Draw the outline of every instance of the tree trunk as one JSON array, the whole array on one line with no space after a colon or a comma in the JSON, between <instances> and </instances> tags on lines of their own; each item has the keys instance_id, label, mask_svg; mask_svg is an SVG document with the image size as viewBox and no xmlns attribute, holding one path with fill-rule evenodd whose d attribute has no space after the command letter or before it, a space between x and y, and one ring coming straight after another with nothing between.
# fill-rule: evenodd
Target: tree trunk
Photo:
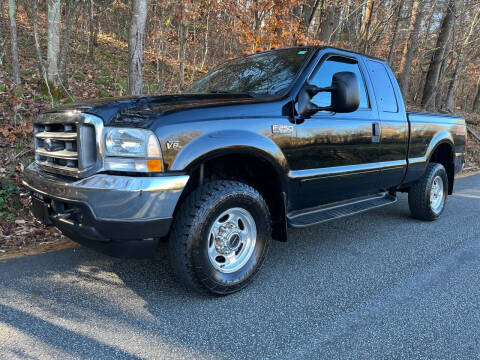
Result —
<instances>
[{"instance_id":1,"label":"tree trunk","mask_svg":"<svg viewBox=\"0 0 480 360\"><path fill-rule=\"evenodd\" d=\"M66 13L66 22L60 54L59 63L59 69L60 77L65 85L67 82L67 73L66 69L68 61L68 57L70 44L70 38L73 22L75 12L77 6L79 2L76 0L68 0L66 4L67 4Z\"/></svg>"},{"instance_id":2,"label":"tree trunk","mask_svg":"<svg viewBox=\"0 0 480 360\"><path fill-rule=\"evenodd\" d=\"M182 92L184 88L185 84L185 67L186 47L186 41L187 37L186 33L188 28L184 23L184 16L182 11L182 17L181 21L179 25L179 91Z\"/></svg>"},{"instance_id":3,"label":"tree trunk","mask_svg":"<svg viewBox=\"0 0 480 360\"><path fill-rule=\"evenodd\" d=\"M323 4L324 0L314 0L313 4L312 6L311 1L306 3L305 8L306 8L304 11L305 35L308 40L309 37L309 33L311 25L312 22L316 12L319 5L323 6Z\"/></svg>"},{"instance_id":4,"label":"tree trunk","mask_svg":"<svg viewBox=\"0 0 480 360\"><path fill-rule=\"evenodd\" d=\"M48 36L47 55L47 64L48 62L47 76L48 82L56 88L58 87L59 83L58 58L60 47L60 28L61 6L60 0L48 0L48 31L47 38Z\"/></svg>"},{"instance_id":5,"label":"tree trunk","mask_svg":"<svg viewBox=\"0 0 480 360\"><path fill-rule=\"evenodd\" d=\"M17 35L16 14L16 5L15 0L8 0L8 5L10 22L11 44L12 65L13 73L13 80L16 85L22 84L21 83L19 66L18 47Z\"/></svg>"},{"instance_id":6,"label":"tree trunk","mask_svg":"<svg viewBox=\"0 0 480 360\"><path fill-rule=\"evenodd\" d=\"M356 49L358 42L358 37L360 26L361 21L360 17L362 5L359 4L359 0L352 0L348 2L347 16L345 20L346 24L345 27L346 37L351 49Z\"/></svg>"},{"instance_id":7,"label":"tree trunk","mask_svg":"<svg viewBox=\"0 0 480 360\"><path fill-rule=\"evenodd\" d=\"M89 0L88 17L88 25L89 31L88 35L87 56L90 60L94 59L94 45L95 39L94 41L95 33L94 12L94 0Z\"/></svg>"},{"instance_id":8,"label":"tree trunk","mask_svg":"<svg viewBox=\"0 0 480 360\"><path fill-rule=\"evenodd\" d=\"M478 112L480 109L480 76L479 76L477 81L477 85L475 91L475 96L473 99L472 108L472 112Z\"/></svg>"},{"instance_id":9,"label":"tree trunk","mask_svg":"<svg viewBox=\"0 0 480 360\"><path fill-rule=\"evenodd\" d=\"M326 8L324 12L322 12L324 15L321 21L320 25L318 29L316 38L324 43L328 44L334 31L337 27L339 23L339 12L340 8L334 3L326 4Z\"/></svg>"},{"instance_id":10,"label":"tree trunk","mask_svg":"<svg viewBox=\"0 0 480 360\"><path fill-rule=\"evenodd\" d=\"M410 16L410 22L408 32L408 36L405 42L399 69L399 85L403 95L403 98L407 101L408 98L409 82L411 68L411 64L415 53L419 30L422 18L423 0L414 0Z\"/></svg>"},{"instance_id":11,"label":"tree trunk","mask_svg":"<svg viewBox=\"0 0 480 360\"><path fill-rule=\"evenodd\" d=\"M143 74L142 70L143 62L143 43L147 10L147 5L146 0L133 0L132 5L132 15L128 38L129 58L128 85L128 91L130 95L140 96L143 92Z\"/></svg>"},{"instance_id":12,"label":"tree trunk","mask_svg":"<svg viewBox=\"0 0 480 360\"><path fill-rule=\"evenodd\" d=\"M436 43L435 50L432 57L427 74L424 90L421 103L424 107L431 109L436 109L435 98L435 90L437 86L442 62L444 55L446 45L449 39L449 36L453 25L454 17L455 0L449 0L445 15L442 21L439 35Z\"/></svg>"},{"instance_id":13,"label":"tree trunk","mask_svg":"<svg viewBox=\"0 0 480 360\"><path fill-rule=\"evenodd\" d=\"M391 41L389 53L388 58L388 63L391 67L392 66L394 61L395 51L399 28L401 21L401 14L403 9L404 1L405 0L400 0L398 4L397 5L397 10L395 16L395 24L393 32L393 36Z\"/></svg>"},{"instance_id":14,"label":"tree trunk","mask_svg":"<svg viewBox=\"0 0 480 360\"><path fill-rule=\"evenodd\" d=\"M34 0L33 3L32 16L32 20L34 40L36 54L39 73L41 79L44 79L45 71L43 60L42 52L41 48L39 35L38 28L38 4L39 0Z\"/></svg>"},{"instance_id":15,"label":"tree trunk","mask_svg":"<svg viewBox=\"0 0 480 360\"><path fill-rule=\"evenodd\" d=\"M480 76L478 77L476 88L476 93L473 101L472 108L472 112L478 112L480 107Z\"/></svg>"},{"instance_id":16,"label":"tree trunk","mask_svg":"<svg viewBox=\"0 0 480 360\"><path fill-rule=\"evenodd\" d=\"M453 112L456 106L455 102L456 98L456 84L459 76L463 69L463 67L467 54L467 50L476 26L478 22L480 11L477 11L474 16L473 20L471 21L470 26L468 33L465 38L459 53L457 63L455 67L454 72L451 79L449 83L446 99L446 109Z\"/></svg>"},{"instance_id":17,"label":"tree trunk","mask_svg":"<svg viewBox=\"0 0 480 360\"><path fill-rule=\"evenodd\" d=\"M206 23L206 27L204 41L204 50L201 64L200 69L200 71L202 71L205 65L206 60L209 48L209 26L210 22L209 21L210 15L210 11L207 12Z\"/></svg>"},{"instance_id":18,"label":"tree trunk","mask_svg":"<svg viewBox=\"0 0 480 360\"><path fill-rule=\"evenodd\" d=\"M0 67L3 66L5 54L6 54L6 48L5 50L6 44L5 38L6 36L6 27L4 17L4 0L0 0Z\"/></svg>"},{"instance_id":19,"label":"tree trunk","mask_svg":"<svg viewBox=\"0 0 480 360\"><path fill-rule=\"evenodd\" d=\"M6 21L4 18L4 0L0 0L0 27L1 35L3 36L6 32Z\"/></svg>"},{"instance_id":20,"label":"tree trunk","mask_svg":"<svg viewBox=\"0 0 480 360\"><path fill-rule=\"evenodd\" d=\"M368 48L369 29L370 29L372 14L373 10L374 2L373 0L367 0L366 3L365 14L360 31L361 40L360 43L360 47L359 47L361 52L366 53Z\"/></svg>"}]
</instances>

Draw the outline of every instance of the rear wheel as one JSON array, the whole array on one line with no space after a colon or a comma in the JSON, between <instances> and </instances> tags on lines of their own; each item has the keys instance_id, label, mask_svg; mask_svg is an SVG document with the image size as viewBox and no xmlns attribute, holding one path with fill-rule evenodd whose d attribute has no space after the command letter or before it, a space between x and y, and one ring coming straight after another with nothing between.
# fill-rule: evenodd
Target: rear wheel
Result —
<instances>
[{"instance_id":1,"label":"rear wheel","mask_svg":"<svg viewBox=\"0 0 480 360\"><path fill-rule=\"evenodd\" d=\"M271 237L271 221L267 205L261 195L253 188L243 183L232 181L214 181L201 186L186 198L178 212L170 235L169 244L170 259L174 272L179 279L189 287L200 292L207 292L219 295L226 295L239 290L248 284L258 271L265 257Z\"/></svg>"},{"instance_id":2,"label":"rear wheel","mask_svg":"<svg viewBox=\"0 0 480 360\"><path fill-rule=\"evenodd\" d=\"M409 206L413 217L422 220L431 221L435 220L440 216L444 209L447 196L448 186L448 178L445 169L442 164L434 163L429 163L423 177L413 184L409 192Z\"/></svg>"}]
</instances>

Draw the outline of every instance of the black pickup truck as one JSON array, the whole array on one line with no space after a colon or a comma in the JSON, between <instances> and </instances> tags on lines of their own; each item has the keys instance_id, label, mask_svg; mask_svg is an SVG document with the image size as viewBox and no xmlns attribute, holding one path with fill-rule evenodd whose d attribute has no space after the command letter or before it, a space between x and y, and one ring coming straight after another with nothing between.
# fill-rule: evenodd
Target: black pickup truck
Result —
<instances>
[{"instance_id":1,"label":"black pickup truck","mask_svg":"<svg viewBox=\"0 0 480 360\"><path fill-rule=\"evenodd\" d=\"M154 255L159 240L168 239L171 263L177 277L194 290L223 295L238 291L253 278L263 262L271 239L287 242L287 227L300 228L395 203L397 192L408 192L409 207L414 218L430 221L438 218L443 211L447 195L452 193L455 174L463 169L467 142L465 121L458 116L407 111L393 73L385 61L330 47L296 47L262 52L228 61L200 79L183 95L96 100L64 106L42 114L35 121L35 161L24 172L24 183L31 191L33 215L47 225L54 225L73 240L117 256Z\"/></svg>"}]
</instances>

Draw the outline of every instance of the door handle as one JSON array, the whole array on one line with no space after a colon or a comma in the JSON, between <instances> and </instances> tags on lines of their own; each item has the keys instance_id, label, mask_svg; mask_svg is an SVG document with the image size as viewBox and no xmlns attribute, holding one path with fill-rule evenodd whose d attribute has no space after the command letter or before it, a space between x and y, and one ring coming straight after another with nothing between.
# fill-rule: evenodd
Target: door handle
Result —
<instances>
[{"instance_id":1,"label":"door handle","mask_svg":"<svg viewBox=\"0 0 480 360\"><path fill-rule=\"evenodd\" d=\"M380 124L377 122L373 122L372 125L372 142L375 143L379 143L380 141L380 137L381 133Z\"/></svg>"}]
</instances>

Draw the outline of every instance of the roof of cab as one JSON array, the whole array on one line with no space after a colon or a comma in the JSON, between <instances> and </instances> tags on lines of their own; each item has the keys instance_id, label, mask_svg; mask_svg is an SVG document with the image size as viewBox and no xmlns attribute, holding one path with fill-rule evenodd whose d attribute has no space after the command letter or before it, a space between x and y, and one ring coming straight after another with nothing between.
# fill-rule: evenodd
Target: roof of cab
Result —
<instances>
[{"instance_id":1,"label":"roof of cab","mask_svg":"<svg viewBox=\"0 0 480 360\"><path fill-rule=\"evenodd\" d=\"M303 46L297 46L281 48L277 48L269 50L265 50L257 53L252 53L244 56L249 56L261 53L271 52L276 51L280 51L290 49L300 49L298 50L305 49L329 49L338 50L349 53L359 55L363 57L383 62L385 62L385 60L372 56L363 54L356 52L331 46L317 45L307 45Z\"/></svg>"}]
</instances>

